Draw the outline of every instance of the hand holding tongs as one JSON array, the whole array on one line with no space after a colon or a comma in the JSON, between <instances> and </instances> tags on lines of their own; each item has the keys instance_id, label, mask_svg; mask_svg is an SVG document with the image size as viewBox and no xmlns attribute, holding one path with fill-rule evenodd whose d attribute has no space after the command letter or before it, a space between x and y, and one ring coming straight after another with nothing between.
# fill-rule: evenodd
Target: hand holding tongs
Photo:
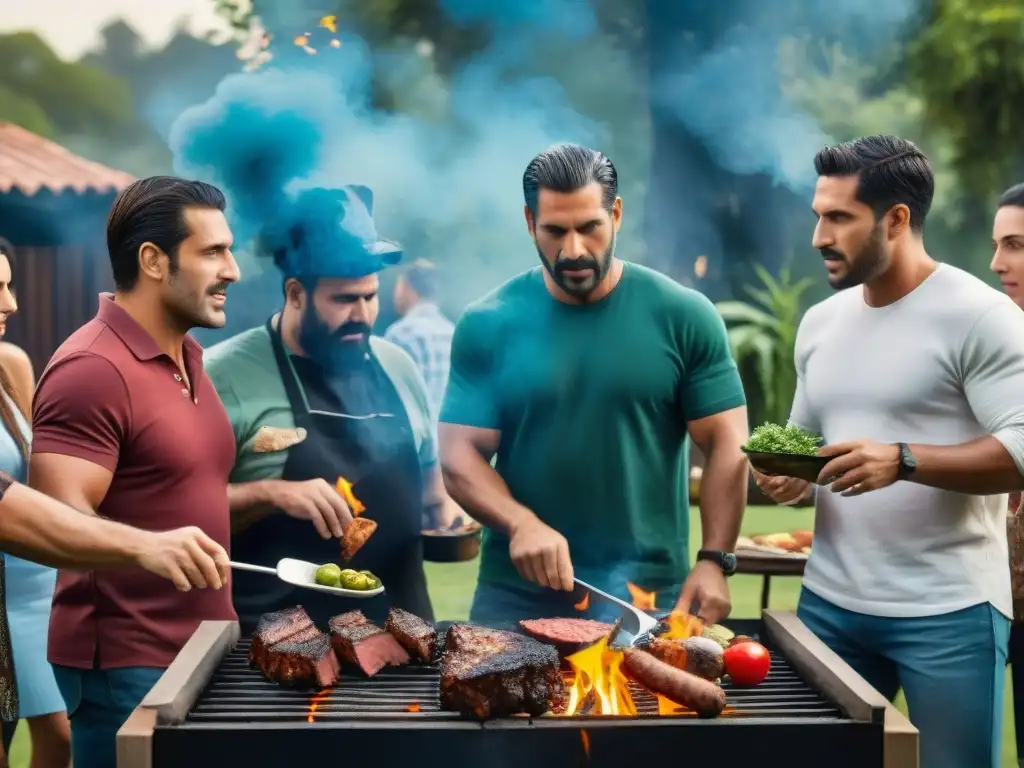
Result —
<instances>
[{"instance_id":1,"label":"hand holding tongs","mask_svg":"<svg viewBox=\"0 0 1024 768\"><path fill-rule=\"evenodd\" d=\"M624 646L637 646L653 638L660 622L639 609L622 600L600 590L576 578L575 583L597 596L615 605L620 610L620 619L617 623L618 627L612 634L608 641L609 645Z\"/></svg>"}]
</instances>

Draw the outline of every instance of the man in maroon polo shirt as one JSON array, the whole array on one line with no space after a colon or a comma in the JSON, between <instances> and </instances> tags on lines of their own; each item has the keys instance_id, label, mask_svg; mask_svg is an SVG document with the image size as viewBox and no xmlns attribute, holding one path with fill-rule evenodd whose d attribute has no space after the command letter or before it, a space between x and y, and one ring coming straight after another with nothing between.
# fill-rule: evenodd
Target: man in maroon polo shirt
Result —
<instances>
[{"instance_id":1,"label":"man in maroon polo shirt","mask_svg":"<svg viewBox=\"0 0 1024 768\"><path fill-rule=\"evenodd\" d=\"M33 487L77 509L141 529L158 530L194 525L228 550L230 531L227 484L235 456L234 434L222 404L202 365L202 347L186 334L192 327L223 327L226 287L239 278L221 192L210 185L169 177L138 180L119 195L107 220L107 237L116 294L103 294L96 317L70 336L52 357L38 384L33 409L33 441L29 475ZM71 721L73 762L76 768L114 768L116 732L203 620L235 620L229 589L183 591L137 567L116 571L60 571L53 602L47 651Z\"/></svg>"}]
</instances>

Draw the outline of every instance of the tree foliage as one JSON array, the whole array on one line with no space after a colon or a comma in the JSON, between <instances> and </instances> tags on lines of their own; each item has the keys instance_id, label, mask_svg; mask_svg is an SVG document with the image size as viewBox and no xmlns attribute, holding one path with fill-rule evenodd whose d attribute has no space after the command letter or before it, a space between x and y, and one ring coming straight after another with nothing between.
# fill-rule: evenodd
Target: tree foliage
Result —
<instances>
[{"instance_id":1,"label":"tree foliage","mask_svg":"<svg viewBox=\"0 0 1024 768\"><path fill-rule=\"evenodd\" d=\"M1024 58L1020 55L1024 42L1024 4L1017 0L933 0L930 15L916 40L910 45L907 58L909 82L923 98L927 123L948 131L953 149L953 160L961 184L972 193L987 199L1015 180L1022 169L1021 106L1024 102Z\"/></svg>"}]
</instances>

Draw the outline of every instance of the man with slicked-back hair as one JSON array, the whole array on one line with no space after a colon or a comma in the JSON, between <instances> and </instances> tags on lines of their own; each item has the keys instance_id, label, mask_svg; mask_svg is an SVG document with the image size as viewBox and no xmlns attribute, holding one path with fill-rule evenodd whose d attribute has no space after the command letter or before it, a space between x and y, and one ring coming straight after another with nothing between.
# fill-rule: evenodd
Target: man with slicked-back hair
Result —
<instances>
[{"instance_id":1,"label":"man with slicked-back hair","mask_svg":"<svg viewBox=\"0 0 1024 768\"><path fill-rule=\"evenodd\" d=\"M450 493L466 512L487 525L471 617L480 622L503 623L541 616L574 616L582 596L574 591L575 577L628 600L628 582L656 595L659 608L676 606L714 623L728 615L731 606L725 577L735 570L734 547L746 499L747 468L741 449L748 431L744 394L720 316L705 296L645 267L615 257L615 243L624 209L612 160L593 149L565 143L542 152L527 167L523 180L526 223L541 265L515 277L469 307L457 323L452 344L450 376L439 424L442 464ZM691 570L689 554L688 435L707 456L701 495L702 547Z\"/></svg>"},{"instance_id":2,"label":"man with slicked-back hair","mask_svg":"<svg viewBox=\"0 0 1024 768\"><path fill-rule=\"evenodd\" d=\"M968 273L929 258L922 234L935 187L928 157L910 141L884 134L825 148L814 159L819 177L811 206L818 218L811 243L821 254L835 295L807 310L798 330L795 358L798 383L789 421L824 437L820 453L829 458L815 485L790 478L756 476L760 486L779 503L791 503L815 493L815 542L806 570L797 614L810 629L890 700L903 688L913 723L920 729L920 764L929 768L997 768L1001 763L1003 692L1012 601L1007 563L1006 495L1024 487L1024 316L1009 298Z\"/></svg>"}]
</instances>

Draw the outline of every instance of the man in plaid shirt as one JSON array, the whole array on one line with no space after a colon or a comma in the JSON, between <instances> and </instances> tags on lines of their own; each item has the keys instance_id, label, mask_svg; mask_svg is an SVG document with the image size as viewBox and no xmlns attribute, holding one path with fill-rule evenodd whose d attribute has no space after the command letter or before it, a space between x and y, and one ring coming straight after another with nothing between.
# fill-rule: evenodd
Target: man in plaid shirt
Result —
<instances>
[{"instance_id":1,"label":"man in plaid shirt","mask_svg":"<svg viewBox=\"0 0 1024 768\"><path fill-rule=\"evenodd\" d=\"M428 261L419 258L396 281L394 300L396 311L402 317L387 329L385 339L404 349L413 359L425 379L435 421L442 401L449 374L450 356L454 324L442 314L436 303L438 289L436 268Z\"/></svg>"}]
</instances>

